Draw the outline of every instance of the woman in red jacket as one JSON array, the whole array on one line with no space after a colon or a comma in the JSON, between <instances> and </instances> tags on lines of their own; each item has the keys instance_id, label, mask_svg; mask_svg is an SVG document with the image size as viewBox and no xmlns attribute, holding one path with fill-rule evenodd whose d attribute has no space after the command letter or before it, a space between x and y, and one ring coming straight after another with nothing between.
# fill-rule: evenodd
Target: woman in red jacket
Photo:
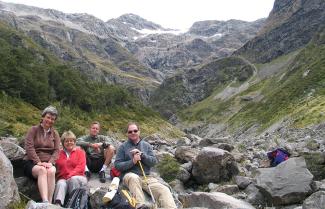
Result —
<instances>
[{"instance_id":1,"label":"woman in red jacket","mask_svg":"<svg viewBox=\"0 0 325 209\"><path fill-rule=\"evenodd\" d=\"M58 160L56 161L57 175L57 183L56 188L54 194L54 203L63 206L66 194L71 194L72 191L77 188L83 186L87 184L87 179L85 176L85 170L86 160L85 153L83 150L76 146L76 137L73 132L69 131L65 131L61 137L61 141L64 149L60 151Z\"/></svg>"}]
</instances>

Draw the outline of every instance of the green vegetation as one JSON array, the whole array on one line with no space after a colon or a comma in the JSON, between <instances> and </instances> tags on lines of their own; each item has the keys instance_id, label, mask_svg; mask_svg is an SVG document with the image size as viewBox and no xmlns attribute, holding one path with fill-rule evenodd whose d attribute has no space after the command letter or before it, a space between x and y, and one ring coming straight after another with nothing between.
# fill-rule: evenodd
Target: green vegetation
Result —
<instances>
[{"instance_id":1,"label":"green vegetation","mask_svg":"<svg viewBox=\"0 0 325 209\"><path fill-rule=\"evenodd\" d=\"M164 155L163 159L157 164L157 168L161 176L165 181L170 182L176 179L177 176L180 170L180 165L177 161L176 159L169 155Z\"/></svg>"},{"instance_id":2,"label":"green vegetation","mask_svg":"<svg viewBox=\"0 0 325 209\"><path fill-rule=\"evenodd\" d=\"M226 86L219 86L208 98L185 109L178 114L187 124L200 123L222 123L227 124L228 131L243 131L253 126L257 127L261 132L271 125L285 119L291 121L291 125L295 127L305 127L309 125L325 122L325 56L324 33L320 33L308 46L304 48L266 64L258 66L262 72L268 74L267 69L279 68L265 77L257 77L247 89L234 96L224 99L219 99L215 96L224 90ZM252 98L245 101L244 97Z\"/></svg>"},{"instance_id":3,"label":"green vegetation","mask_svg":"<svg viewBox=\"0 0 325 209\"><path fill-rule=\"evenodd\" d=\"M163 83L154 93L151 98L150 104L161 113L168 118L175 112L180 111L192 104L202 100L206 98L213 93L216 89L220 89L220 86L225 86L228 84L239 85L251 78L254 74L254 70L253 67L240 58L236 57L230 57L228 58L218 59L202 66L198 69L189 71L184 74L179 74L170 78L167 78Z\"/></svg>"},{"instance_id":4,"label":"green vegetation","mask_svg":"<svg viewBox=\"0 0 325 209\"><path fill-rule=\"evenodd\" d=\"M38 123L40 119L40 111L51 103L59 109L60 115L55 125L60 134L65 130L70 129L78 135L87 133L89 123L94 120L99 120L102 124L102 130L103 134L114 134L120 137L124 136L125 125L130 121L135 121L140 124L144 135L157 132L165 136L174 137L181 135L180 131L174 128L157 114L150 109L146 107L125 88L115 85L110 85L89 80L85 75L81 74L69 66L61 62L51 54L37 45L33 41L22 34L0 22L0 81L0 135L8 134L16 136L21 136L25 134L30 126Z\"/></svg>"},{"instance_id":5,"label":"green vegetation","mask_svg":"<svg viewBox=\"0 0 325 209\"><path fill-rule=\"evenodd\" d=\"M311 152L309 153L300 153L302 157L303 156L305 158L307 167L309 171L313 174L314 178L314 180L319 181L325 178L325 157L323 153L317 152Z\"/></svg>"}]
</instances>

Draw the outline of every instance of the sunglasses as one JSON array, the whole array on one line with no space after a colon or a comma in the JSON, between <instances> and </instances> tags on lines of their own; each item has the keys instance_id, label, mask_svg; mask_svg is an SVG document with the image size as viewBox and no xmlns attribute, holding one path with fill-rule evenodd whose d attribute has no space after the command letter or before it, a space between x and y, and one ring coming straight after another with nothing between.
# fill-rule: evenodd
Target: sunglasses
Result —
<instances>
[{"instance_id":1,"label":"sunglasses","mask_svg":"<svg viewBox=\"0 0 325 209\"><path fill-rule=\"evenodd\" d=\"M131 130L127 132L129 133L127 134L137 133L139 131L137 130Z\"/></svg>"}]
</instances>

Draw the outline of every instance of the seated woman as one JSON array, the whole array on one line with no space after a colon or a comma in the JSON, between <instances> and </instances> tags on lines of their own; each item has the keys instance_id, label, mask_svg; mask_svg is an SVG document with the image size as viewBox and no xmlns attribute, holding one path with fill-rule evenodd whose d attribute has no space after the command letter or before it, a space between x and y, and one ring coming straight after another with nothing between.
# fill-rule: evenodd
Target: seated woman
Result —
<instances>
[{"instance_id":1,"label":"seated woman","mask_svg":"<svg viewBox=\"0 0 325 209\"><path fill-rule=\"evenodd\" d=\"M58 171L57 174L57 180L58 178L57 184L54 195L54 203L63 206L66 194L71 194L72 191L77 188L83 186L87 184L87 179L84 174L85 170L86 161L85 152L80 148L76 146L76 137L74 133L70 131L65 131L61 137L61 141L64 149L60 151L58 160L56 162L56 166Z\"/></svg>"},{"instance_id":2,"label":"seated woman","mask_svg":"<svg viewBox=\"0 0 325 209\"><path fill-rule=\"evenodd\" d=\"M40 124L32 127L28 132L25 139L25 145L26 155L24 158L25 162L24 169L24 173L29 177L37 180L38 187L42 201L45 202L51 202L55 186L55 177L56 169L54 165L59 153L60 140L58 132L52 127L57 118L58 114L57 108L50 106L43 110L42 114L42 118Z\"/></svg>"}]
</instances>

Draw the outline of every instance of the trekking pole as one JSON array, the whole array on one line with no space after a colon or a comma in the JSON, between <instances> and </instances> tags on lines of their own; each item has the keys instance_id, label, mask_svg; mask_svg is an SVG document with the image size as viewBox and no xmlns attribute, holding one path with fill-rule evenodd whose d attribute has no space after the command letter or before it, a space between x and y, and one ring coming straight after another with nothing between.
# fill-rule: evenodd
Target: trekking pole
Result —
<instances>
[{"instance_id":1,"label":"trekking pole","mask_svg":"<svg viewBox=\"0 0 325 209\"><path fill-rule=\"evenodd\" d=\"M143 175L145 183L147 184L150 195L152 200L154 204L156 204L155 199L152 192L147 180L147 178L142 165L141 161L138 161L139 165Z\"/></svg>"}]
</instances>

